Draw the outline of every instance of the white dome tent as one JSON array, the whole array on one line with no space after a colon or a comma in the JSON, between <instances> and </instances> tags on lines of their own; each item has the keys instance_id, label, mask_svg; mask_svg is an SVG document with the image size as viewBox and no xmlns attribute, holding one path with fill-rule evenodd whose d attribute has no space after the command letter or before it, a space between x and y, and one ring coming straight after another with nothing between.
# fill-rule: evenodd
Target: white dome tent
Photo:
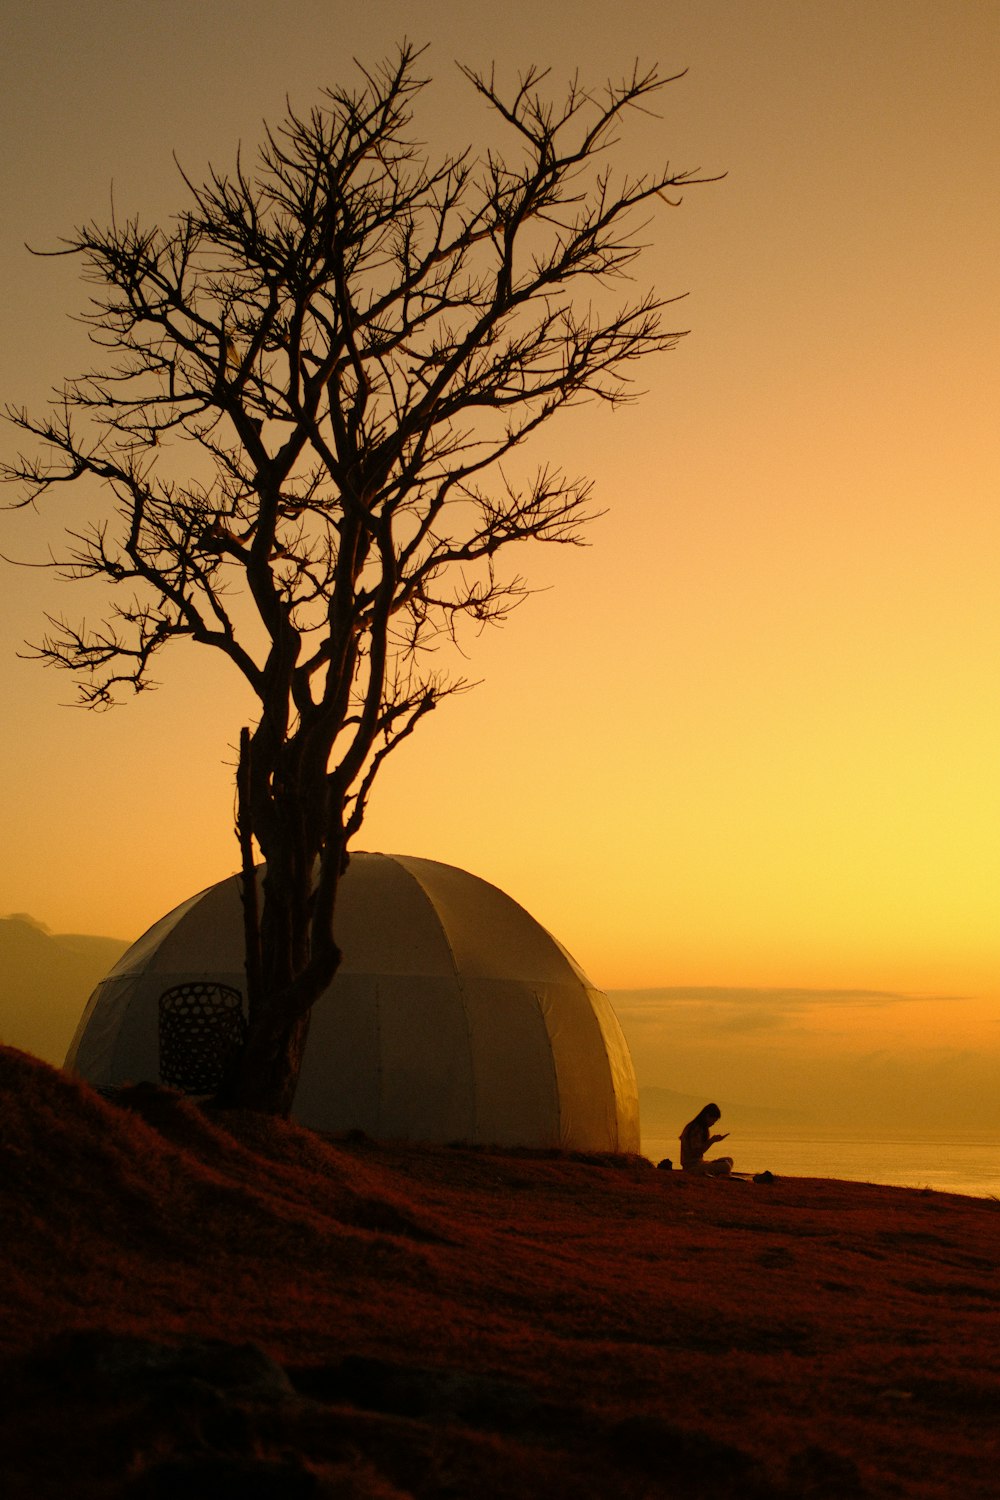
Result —
<instances>
[{"instance_id":1,"label":"white dome tent","mask_svg":"<svg viewBox=\"0 0 1000 1500\"><path fill-rule=\"evenodd\" d=\"M627 1153L639 1150L638 1094L629 1050L607 996L595 989L564 948L520 906L494 886L453 866L410 856L354 853L338 897L337 936L344 958L333 983L315 1006L292 1115L303 1125L331 1132L361 1129L374 1137ZM161 1080L160 999L169 988L208 981L244 992L243 933L238 878L233 876L188 900L153 926L118 962L90 997L64 1065L96 1086Z\"/></svg>"}]
</instances>

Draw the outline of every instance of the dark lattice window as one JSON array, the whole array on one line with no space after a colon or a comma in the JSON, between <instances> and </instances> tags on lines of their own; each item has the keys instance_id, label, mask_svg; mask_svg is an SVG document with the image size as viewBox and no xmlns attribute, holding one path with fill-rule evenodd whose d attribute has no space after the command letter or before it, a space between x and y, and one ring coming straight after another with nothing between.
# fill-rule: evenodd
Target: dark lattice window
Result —
<instances>
[{"instance_id":1,"label":"dark lattice window","mask_svg":"<svg viewBox=\"0 0 1000 1500\"><path fill-rule=\"evenodd\" d=\"M189 1094L210 1094L218 1090L238 1060L244 1044L246 1028L241 993L230 986L208 981L191 981L171 987L161 995L159 1005L160 1078L163 1083Z\"/></svg>"}]
</instances>

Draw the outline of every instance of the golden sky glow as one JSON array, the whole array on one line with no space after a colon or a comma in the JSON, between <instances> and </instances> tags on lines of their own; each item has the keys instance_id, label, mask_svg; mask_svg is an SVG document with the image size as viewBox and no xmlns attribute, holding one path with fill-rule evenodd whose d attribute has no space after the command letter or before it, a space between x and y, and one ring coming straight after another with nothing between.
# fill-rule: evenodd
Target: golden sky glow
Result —
<instances>
[{"instance_id":1,"label":"golden sky glow","mask_svg":"<svg viewBox=\"0 0 1000 1500\"><path fill-rule=\"evenodd\" d=\"M532 453L591 475L608 516L593 527L589 550L528 553L523 566L541 592L500 632L473 642L468 670L484 685L441 708L385 770L360 844L455 862L500 885L552 928L602 986L836 987L981 997L961 1022L995 1050L1000 982L1000 467L996 426L1000 333L998 210L1000 11L993 0L879 0L578 4L570 8L515 0L495 13L449 0L424 6L218 0L143 7L13 2L2 72L4 337L0 349L0 394L38 408L50 383L84 366L83 291L72 262L30 260L22 244L49 245L82 218L107 218L111 179L118 211L165 218L183 200L170 152L194 175L256 141L261 123L350 75L352 54L374 62L406 34L428 41L433 88L419 122L433 145L486 139L452 58L513 71L532 62L597 81L640 60L689 74L665 93L662 120L634 120L629 162L729 173L654 219L639 279L686 297L676 315L691 336L643 371L644 399L617 416L589 408L544 431ZM102 717L69 710L70 680L14 657L45 609L97 615L99 603L38 573L4 568L1 647L3 828L0 911L29 910L56 930L135 936L170 906L234 868L230 750L247 710L238 690L202 652L178 653L161 689ZM4 521L0 551L35 557L83 502L74 492L42 516ZM938 1006L913 1009L912 1026L948 1029Z\"/></svg>"}]
</instances>

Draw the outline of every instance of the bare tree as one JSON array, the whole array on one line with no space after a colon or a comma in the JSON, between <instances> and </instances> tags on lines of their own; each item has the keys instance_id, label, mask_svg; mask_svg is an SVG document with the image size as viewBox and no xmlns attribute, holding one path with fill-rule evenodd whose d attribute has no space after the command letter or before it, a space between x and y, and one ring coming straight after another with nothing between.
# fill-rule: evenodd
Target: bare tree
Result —
<instances>
[{"instance_id":1,"label":"bare tree","mask_svg":"<svg viewBox=\"0 0 1000 1500\"><path fill-rule=\"evenodd\" d=\"M639 255L642 211L699 177L687 172L614 177L606 157L627 111L646 110L667 79L641 72L595 93L574 82L558 105L543 95L545 75L532 68L508 94L489 76L461 69L508 139L504 149L429 161L411 133L419 52L404 44L397 57L267 132L253 170L211 171L169 228L87 224L52 253L81 255L93 293L88 316L102 368L66 382L43 418L8 408L7 417L41 443L42 459L22 456L2 473L23 486L17 504L32 504L56 484L92 481L112 499L110 517L68 534L66 554L52 563L71 579L104 579L116 590L107 621L90 629L54 617L36 655L76 674L83 704L109 706L123 689L146 689L156 653L179 637L219 651L252 688L260 712L241 736L236 795L247 921L248 1041L231 1100L278 1114L291 1109L311 1007L337 971L334 913L339 882L381 764L443 698L467 685L435 669L433 654L463 623L499 623L526 592L522 578L497 572L497 554L519 541L577 543L590 513L590 485L546 466L520 484L505 461L557 410L594 397L612 405L628 398L628 367L680 337L662 326L667 301L648 294L612 307L611 293ZM253 843L267 861L258 919Z\"/></svg>"}]
</instances>

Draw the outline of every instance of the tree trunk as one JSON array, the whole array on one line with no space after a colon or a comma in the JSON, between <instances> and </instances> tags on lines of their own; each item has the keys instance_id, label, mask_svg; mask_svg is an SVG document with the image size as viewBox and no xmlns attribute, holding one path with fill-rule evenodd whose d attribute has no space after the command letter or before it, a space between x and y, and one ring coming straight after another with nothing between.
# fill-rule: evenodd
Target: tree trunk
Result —
<instances>
[{"instance_id":1,"label":"tree trunk","mask_svg":"<svg viewBox=\"0 0 1000 1500\"><path fill-rule=\"evenodd\" d=\"M245 946L245 967L247 983L247 1016L251 1018L260 1010L263 997L263 988L260 937L260 919L257 886L257 877L253 853L251 742L250 730L245 727L241 729L239 760L237 774L237 830L241 854L241 893Z\"/></svg>"},{"instance_id":2,"label":"tree trunk","mask_svg":"<svg viewBox=\"0 0 1000 1500\"><path fill-rule=\"evenodd\" d=\"M287 1118L291 1113L309 1029L311 1010L289 1019L278 1012L260 1017L260 1022L249 1031L246 1046L234 1075L221 1092L218 1101L227 1107L242 1108Z\"/></svg>"},{"instance_id":3,"label":"tree trunk","mask_svg":"<svg viewBox=\"0 0 1000 1500\"><path fill-rule=\"evenodd\" d=\"M262 909L257 913L255 876L244 870L244 927L247 943L248 1019L246 1042L238 1064L217 1097L220 1104L286 1117L291 1113L305 1049L312 1007L331 982L341 955L332 938L332 918L340 867L339 853L333 862L333 891L328 890L329 878L319 881L326 896L327 919L317 933L311 917L317 900L315 872L317 853L306 841L294 837L292 816L277 819L278 835L267 840Z\"/></svg>"}]
</instances>

